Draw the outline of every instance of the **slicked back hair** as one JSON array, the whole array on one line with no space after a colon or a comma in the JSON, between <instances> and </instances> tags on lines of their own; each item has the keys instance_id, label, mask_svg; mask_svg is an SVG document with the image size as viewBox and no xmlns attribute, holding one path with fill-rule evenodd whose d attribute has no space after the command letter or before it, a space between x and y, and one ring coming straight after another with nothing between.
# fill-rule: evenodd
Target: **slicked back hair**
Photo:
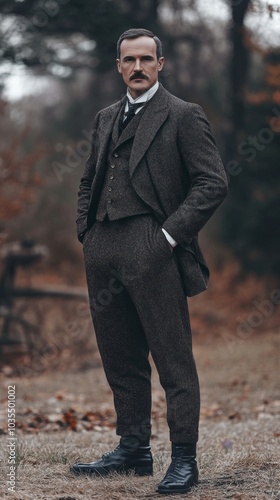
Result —
<instances>
[{"instance_id":1,"label":"slicked back hair","mask_svg":"<svg viewBox=\"0 0 280 500\"><path fill-rule=\"evenodd\" d=\"M123 40L128 39L133 39L145 36L152 38L153 38L156 44L156 52L158 60L162 55L162 43L158 37L156 36L150 31L143 28L133 28L135 29L130 29L124 32L119 38L117 44L117 58L120 59L120 47Z\"/></svg>"}]
</instances>

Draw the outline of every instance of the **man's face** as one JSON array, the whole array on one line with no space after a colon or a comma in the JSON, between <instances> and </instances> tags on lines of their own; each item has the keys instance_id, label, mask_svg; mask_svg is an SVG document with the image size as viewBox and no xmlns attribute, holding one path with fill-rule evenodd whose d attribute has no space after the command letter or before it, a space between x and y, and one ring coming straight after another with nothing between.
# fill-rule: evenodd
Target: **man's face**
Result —
<instances>
[{"instance_id":1,"label":"man's face","mask_svg":"<svg viewBox=\"0 0 280 500\"><path fill-rule=\"evenodd\" d=\"M135 99L152 87L156 82L158 78L158 72L162 70L164 63L164 57L157 59L156 48L156 44L153 38L145 36L142 36L134 39L126 39L122 41L120 48L120 59L117 59L117 66L118 70L122 75L124 82L128 86L131 96Z\"/></svg>"}]
</instances>

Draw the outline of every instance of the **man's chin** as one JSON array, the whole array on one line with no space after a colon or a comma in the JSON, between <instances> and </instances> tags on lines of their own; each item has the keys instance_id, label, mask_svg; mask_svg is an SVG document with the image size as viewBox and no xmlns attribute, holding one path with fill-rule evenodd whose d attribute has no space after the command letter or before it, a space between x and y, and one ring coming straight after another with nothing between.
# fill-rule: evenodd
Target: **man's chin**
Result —
<instances>
[{"instance_id":1,"label":"man's chin","mask_svg":"<svg viewBox=\"0 0 280 500\"><path fill-rule=\"evenodd\" d=\"M143 93L147 91L150 87L149 83L147 80L143 79L136 79L138 80L133 80L130 82L129 83L128 87L131 92L138 92Z\"/></svg>"}]
</instances>

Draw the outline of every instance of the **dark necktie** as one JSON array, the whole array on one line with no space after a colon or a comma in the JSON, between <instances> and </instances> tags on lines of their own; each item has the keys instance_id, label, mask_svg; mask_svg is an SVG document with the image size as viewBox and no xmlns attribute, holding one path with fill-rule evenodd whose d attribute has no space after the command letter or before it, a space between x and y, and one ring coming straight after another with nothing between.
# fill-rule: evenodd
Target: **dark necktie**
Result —
<instances>
[{"instance_id":1,"label":"dark necktie","mask_svg":"<svg viewBox=\"0 0 280 500\"><path fill-rule=\"evenodd\" d=\"M142 102L131 104L128 100L128 110L125 114L125 118L122 124L121 125L121 129L124 130L124 129L132 119L135 115L137 109L140 107L144 106L145 104L146 103Z\"/></svg>"}]
</instances>

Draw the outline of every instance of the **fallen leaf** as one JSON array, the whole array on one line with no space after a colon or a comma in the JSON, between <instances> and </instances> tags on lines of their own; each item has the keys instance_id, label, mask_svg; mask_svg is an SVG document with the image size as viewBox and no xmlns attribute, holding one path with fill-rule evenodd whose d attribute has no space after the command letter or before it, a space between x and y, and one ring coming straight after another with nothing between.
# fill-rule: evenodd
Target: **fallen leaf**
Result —
<instances>
[{"instance_id":1,"label":"fallen leaf","mask_svg":"<svg viewBox=\"0 0 280 500\"><path fill-rule=\"evenodd\" d=\"M63 420L66 424L71 430L76 431L77 429L77 416L75 410L71 409L68 410L68 411L63 414Z\"/></svg>"},{"instance_id":2,"label":"fallen leaf","mask_svg":"<svg viewBox=\"0 0 280 500\"><path fill-rule=\"evenodd\" d=\"M239 420L241 419L241 416L239 412L238 411L234 411L230 413L229 412L228 418L232 420L234 419Z\"/></svg>"}]
</instances>

